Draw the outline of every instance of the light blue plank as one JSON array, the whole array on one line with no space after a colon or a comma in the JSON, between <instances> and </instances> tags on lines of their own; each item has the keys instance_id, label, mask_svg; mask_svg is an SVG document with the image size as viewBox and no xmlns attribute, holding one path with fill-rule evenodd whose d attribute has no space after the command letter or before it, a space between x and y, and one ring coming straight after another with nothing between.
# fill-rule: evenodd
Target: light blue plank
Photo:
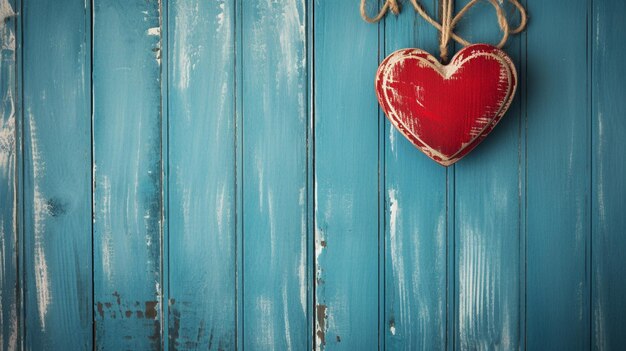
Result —
<instances>
[{"instance_id":1,"label":"light blue plank","mask_svg":"<svg viewBox=\"0 0 626 351\"><path fill-rule=\"evenodd\" d=\"M24 2L21 14L23 21L23 55L24 149L24 210L25 328L25 348L29 350L69 350L92 349L91 180L90 55L90 3L82 0L64 0L55 2L39 1Z\"/></svg>"},{"instance_id":2,"label":"light blue plank","mask_svg":"<svg viewBox=\"0 0 626 351\"><path fill-rule=\"evenodd\" d=\"M161 138L160 43L160 3L156 1L132 0L106 1L96 0L94 4L94 65L93 69L94 127L93 135L94 159L94 280L95 336L97 349L123 349L144 350L161 348L161 336L161 218L162 205L161 184Z\"/></svg>"},{"instance_id":3,"label":"light blue plank","mask_svg":"<svg viewBox=\"0 0 626 351\"><path fill-rule=\"evenodd\" d=\"M379 115L373 86L378 60L378 38L377 25L366 24L360 17L356 4L348 1L335 2L321 1L314 4L315 41L314 46L315 68L314 94L315 152L315 207L316 333L316 344L321 348L327 347L333 350L369 350L378 348L379 264L379 159Z\"/></svg>"},{"instance_id":4,"label":"light blue plank","mask_svg":"<svg viewBox=\"0 0 626 351\"><path fill-rule=\"evenodd\" d=\"M386 313L383 330L386 340L386 350L444 350L446 344L446 170L418 150L385 119L385 219L385 232L386 248L385 253L386 279L385 299ZM438 55L438 35L435 29L413 13L413 9L407 4L400 16L387 15L385 26L385 56L401 48L418 47ZM426 10L432 15L436 15L435 1L424 2Z\"/></svg>"},{"instance_id":5,"label":"light blue plank","mask_svg":"<svg viewBox=\"0 0 626 351\"><path fill-rule=\"evenodd\" d=\"M531 350L587 350L590 345L588 259L588 241L590 226L590 161L589 118L587 104L587 31L584 20L587 16L588 5L586 0L564 1L566 0L548 1L528 0L528 8L531 18L527 34L527 253L527 347Z\"/></svg>"},{"instance_id":6,"label":"light blue plank","mask_svg":"<svg viewBox=\"0 0 626 351\"><path fill-rule=\"evenodd\" d=\"M306 30L305 1L283 0L270 2L258 0L244 0L242 4L242 40L243 130L243 291L243 347L253 350L277 349L282 350L301 350L309 348L307 344L307 239L307 95Z\"/></svg>"},{"instance_id":7,"label":"light blue plank","mask_svg":"<svg viewBox=\"0 0 626 351\"><path fill-rule=\"evenodd\" d=\"M485 140L465 158L456 164L455 174L456 288L455 344L457 349L506 350L520 349L520 322L522 315L520 308L520 287L523 279L520 275L520 268L524 263L520 253L520 175L523 170L520 158L520 136L522 115L519 90L514 101L505 116ZM464 18L456 32L472 42L497 43L502 35L495 17L493 7L485 2L474 7ZM515 63L519 63L521 44L518 36L512 36L504 49ZM519 15L515 13L513 6L505 6L511 26L517 26ZM458 2L458 8L464 5L467 1Z\"/></svg>"},{"instance_id":8,"label":"light blue plank","mask_svg":"<svg viewBox=\"0 0 626 351\"><path fill-rule=\"evenodd\" d=\"M235 0L235 44L234 48L235 54L235 89L234 93L235 103L235 173L234 177L235 183L235 230L236 252L235 256L236 278L236 290L235 294L236 302L236 350L244 350L244 337L243 333L244 317L244 301L243 286L244 260L243 249L244 245L243 234L243 210L244 206L243 197L243 137L243 94L243 66L242 62L243 46L242 41L243 37L242 4L243 0Z\"/></svg>"},{"instance_id":9,"label":"light blue plank","mask_svg":"<svg viewBox=\"0 0 626 351\"><path fill-rule=\"evenodd\" d=\"M16 176L17 172L18 144L16 131L18 111L18 100L16 80L17 71L16 60L16 22L15 1L2 1L0 6L3 6L0 17L0 141L0 304L2 311L0 318L0 350L16 350L20 344L19 314L18 255L18 196Z\"/></svg>"},{"instance_id":10,"label":"light blue plank","mask_svg":"<svg viewBox=\"0 0 626 351\"><path fill-rule=\"evenodd\" d=\"M619 1L609 1L595 0L593 4L592 51L592 90L593 104L592 108L593 168L592 257L592 346L594 350L615 350L622 349L626 343L626 283L624 279L626 275L626 218L623 214L626 210L626 156L624 145L626 138L626 68L623 63L623 58L626 53L623 43L623 33L626 29L626 23L622 17L626 12L626 3Z\"/></svg>"},{"instance_id":11,"label":"light blue plank","mask_svg":"<svg viewBox=\"0 0 626 351\"><path fill-rule=\"evenodd\" d=\"M202 1L174 0L169 3L169 65L169 273L169 324L170 336L169 345L171 350L188 350L217 348L223 350L235 348L235 219L234 48L235 1Z\"/></svg>"}]
</instances>

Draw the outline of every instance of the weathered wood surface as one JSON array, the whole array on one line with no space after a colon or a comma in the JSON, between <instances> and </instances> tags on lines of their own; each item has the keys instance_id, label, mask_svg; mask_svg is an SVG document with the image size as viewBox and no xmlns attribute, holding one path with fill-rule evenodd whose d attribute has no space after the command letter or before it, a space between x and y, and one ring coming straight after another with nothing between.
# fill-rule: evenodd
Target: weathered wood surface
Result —
<instances>
[{"instance_id":1,"label":"weathered wood surface","mask_svg":"<svg viewBox=\"0 0 626 351\"><path fill-rule=\"evenodd\" d=\"M235 320L236 293L235 280L235 123L234 115L235 69L234 65L235 1L199 1L178 0L169 2L168 66L169 78L168 154L169 162L167 169L169 189L168 215L169 271L166 282L169 287L169 348L173 350L217 349L232 349L236 339Z\"/></svg>"},{"instance_id":2,"label":"weathered wood surface","mask_svg":"<svg viewBox=\"0 0 626 351\"><path fill-rule=\"evenodd\" d=\"M626 346L626 282L626 217L624 213L626 206L626 98L626 68L620 58L626 53L624 46L619 44L626 25L622 15L626 12L626 2L593 1L588 53L591 64L591 104L592 182L591 198L592 206L591 275L591 348L595 350L617 350Z\"/></svg>"},{"instance_id":3,"label":"weathered wood surface","mask_svg":"<svg viewBox=\"0 0 626 351\"><path fill-rule=\"evenodd\" d=\"M93 5L93 172L94 176L93 227L95 348L102 350L126 349L141 350L160 348L162 344L162 247L162 219L161 112L160 23L161 3L157 1L133 0L104 1L96 0Z\"/></svg>"},{"instance_id":4,"label":"weathered wood surface","mask_svg":"<svg viewBox=\"0 0 626 351\"><path fill-rule=\"evenodd\" d=\"M131 349L237 349L422 350L525 349L610 350L623 348L626 310L625 202L626 72L620 62L624 5L615 1L526 1L531 20L527 32L510 40L505 49L516 64L521 84L512 107L488 138L467 157L446 170L415 150L386 120L374 97L374 74L381 59L401 47L419 47L437 54L437 32L414 15L406 1L403 12L375 26L361 21L356 2L302 0L134 1L32 0L0 0L0 16L16 12L0 27L0 348L8 350ZM478 5L459 24L458 33L473 41L496 42L499 33L490 7ZM423 3L436 16L436 0Z\"/></svg>"},{"instance_id":5,"label":"weathered wood surface","mask_svg":"<svg viewBox=\"0 0 626 351\"><path fill-rule=\"evenodd\" d=\"M379 266L379 194L379 121L379 115L373 87L373 80L378 61L378 34L376 25L360 26L363 22L352 3L346 2L325 2L314 2L315 40L314 44L315 72L314 78L315 168L314 183L315 203L315 344L320 348L347 350L376 348L379 342L378 326L379 290L378 274ZM354 35L355 28L359 28L359 36Z\"/></svg>"},{"instance_id":6,"label":"weathered wood surface","mask_svg":"<svg viewBox=\"0 0 626 351\"><path fill-rule=\"evenodd\" d=\"M527 243L526 270L526 342L529 349L583 350L589 348L590 336L589 250L591 201L590 192L590 123L588 87L590 83L588 72L588 32L584 22L589 16L587 0L547 2L528 0L528 8L534 19L527 32L527 47L526 166L527 177L524 191L526 198L526 236ZM559 15L554 17L551 12L557 10Z\"/></svg>"},{"instance_id":7,"label":"weathered wood surface","mask_svg":"<svg viewBox=\"0 0 626 351\"><path fill-rule=\"evenodd\" d=\"M297 0L282 0L270 2L262 0L242 0L242 29L239 36L242 46L240 54L242 78L242 139L243 205L242 209L243 251L243 285L239 291L243 300L243 328L240 332L244 348L263 350L267 349L298 350L306 349L308 339L307 316L310 312L307 296L311 285L307 278L308 241L307 236L307 132L308 126L307 105L306 10L305 2Z\"/></svg>"},{"instance_id":8,"label":"weathered wood surface","mask_svg":"<svg viewBox=\"0 0 626 351\"><path fill-rule=\"evenodd\" d=\"M23 178L19 181L23 186L23 198L17 201L23 204L22 233L24 242L23 265L19 272L23 274L24 312L23 330L19 333L24 339L24 348L29 350L91 349L93 344L92 333L92 266L91 171L90 64L91 60L90 33L90 4L83 0L54 1L25 1L19 11L22 23L22 48L23 75L22 85L23 93Z\"/></svg>"},{"instance_id":9,"label":"weathered wood surface","mask_svg":"<svg viewBox=\"0 0 626 351\"><path fill-rule=\"evenodd\" d=\"M19 100L18 100L16 80L17 76L17 19L15 11L15 1L2 1L0 5L0 58L0 205L0 277L0 307L2 311L0 318L0 350L16 350L20 344L19 325L19 285L18 264L18 223L17 208L18 191L17 182L19 143L17 137Z\"/></svg>"}]
</instances>

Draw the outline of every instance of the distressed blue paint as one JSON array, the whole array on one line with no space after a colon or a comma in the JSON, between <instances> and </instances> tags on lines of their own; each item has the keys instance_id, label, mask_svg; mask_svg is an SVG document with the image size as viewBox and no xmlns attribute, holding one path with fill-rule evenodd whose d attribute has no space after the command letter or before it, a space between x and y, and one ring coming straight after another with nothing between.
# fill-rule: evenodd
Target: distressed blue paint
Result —
<instances>
[{"instance_id":1,"label":"distressed blue paint","mask_svg":"<svg viewBox=\"0 0 626 351\"><path fill-rule=\"evenodd\" d=\"M588 264L588 241L590 225L590 152L588 103L587 98L587 30L584 24L588 14L587 2L583 0L550 2L529 0L528 7L533 19L527 34L527 104L527 322L527 347L532 350L545 349L579 350L588 349L590 332Z\"/></svg>"},{"instance_id":2,"label":"distressed blue paint","mask_svg":"<svg viewBox=\"0 0 626 351\"><path fill-rule=\"evenodd\" d=\"M0 23L0 205L0 264L0 304L2 311L0 318L0 350L16 350L20 342L18 292L18 243L17 202L18 194L16 177L17 173L18 141L16 132L19 100L18 102L16 79L17 72L16 59L16 30L15 1L7 1L4 16L12 15Z\"/></svg>"},{"instance_id":3,"label":"distressed blue paint","mask_svg":"<svg viewBox=\"0 0 626 351\"><path fill-rule=\"evenodd\" d=\"M91 230L91 157L90 85L89 3L81 0L65 0L52 2L40 1L25 2L21 11L23 25L24 65L23 75L24 133L24 217L25 329L25 349L30 350L57 349L92 349Z\"/></svg>"},{"instance_id":4,"label":"distressed blue paint","mask_svg":"<svg viewBox=\"0 0 626 351\"><path fill-rule=\"evenodd\" d=\"M93 131L94 177L94 277L95 343L97 349L122 349L145 350L161 347L161 218L161 147L160 33L159 2L139 0L129 1L94 1Z\"/></svg>"},{"instance_id":5,"label":"distressed blue paint","mask_svg":"<svg viewBox=\"0 0 626 351\"><path fill-rule=\"evenodd\" d=\"M626 11L626 3L619 1L608 1L594 0L593 7L591 41L592 51L592 120L593 200L592 221L593 225L592 240L592 328L591 333L593 350L617 350L626 346L626 281L626 218L623 213L626 208L626 154L623 149L626 137L626 69L622 59L626 53L623 43L622 34L626 28L623 16Z\"/></svg>"},{"instance_id":6,"label":"distressed blue paint","mask_svg":"<svg viewBox=\"0 0 626 351\"><path fill-rule=\"evenodd\" d=\"M523 170L520 158L520 133L521 107L519 90L514 101L503 119L484 142L467 157L456 164L455 175L455 235L456 277L455 348L460 349L492 349L509 350L520 349L520 343L523 337L520 333L521 312L520 307L520 287L522 279L519 272L524 259L520 256L520 183L519 175ZM463 20L457 32L472 42L485 42L496 43L500 40L501 32L496 21L480 21L484 18L492 18L494 10L487 2L474 7ZM516 64L520 60L520 37L511 37L506 47L507 52ZM507 7L513 26L519 16L515 15L514 6ZM459 8L467 1L459 3Z\"/></svg>"},{"instance_id":7,"label":"distressed blue paint","mask_svg":"<svg viewBox=\"0 0 626 351\"><path fill-rule=\"evenodd\" d=\"M356 4L349 2L324 2L315 2L314 14L315 41L314 45L315 69L314 85L315 127L315 202L316 288L315 307L317 344L332 350L362 350L376 348L379 342L378 329L379 285L378 281L379 237L378 145L379 141L379 116L373 85L378 59L378 38L376 25L368 25L360 18Z\"/></svg>"},{"instance_id":8,"label":"distressed blue paint","mask_svg":"<svg viewBox=\"0 0 626 351\"><path fill-rule=\"evenodd\" d=\"M292 349L323 348L334 349L618 349L623 346L626 245L624 159L626 72L620 62L623 3L615 1L529 1L530 25L527 35L511 38L506 49L520 67L520 92L506 117L483 144L447 171L416 151L383 117L374 98L373 80L378 61L397 48L418 46L437 54L436 31L414 14L407 0L400 16L388 16L384 25L370 25L359 19L357 2L301 0L142 1L97 1L67 0L53 2L10 0L22 17L0 27L0 276L0 349L57 349ZM472 9L458 26L459 34L477 41L497 41L493 10L484 4ZM94 49L93 86L90 74L92 38ZM436 13L435 0L425 4L431 15ZM92 251L92 205L95 231ZM10 43L15 34L17 53Z\"/></svg>"},{"instance_id":9,"label":"distressed blue paint","mask_svg":"<svg viewBox=\"0 0 626 351\"><path fill-rule=\"evenodd\" d=\"M385 209L385 249L386 283L385 296L386 316L381 331L385 336L387 349L422 350L444 350L446 344L446 170L420 152L385 119ZM385 56L398 49L409 47L420 47L436 55L438 50L436 30L417 16L387 17L385 25ZM436 15L436 4L431 1L426 8L430 14Z\"/></svg>"},{"instance_id":10,"label":"distressed blue paint","mask_svg":"<svg viewBox=\"0 0 626 351\"><path fill-rule=\"evenodd\" d=\"M209 2L180 0L169 2L169 50L169 179L169 291L170 295L169 312L170 350L219 349L235 349L235 176L234 91L234 1Z\"/></svg>"},{"instance_id":11,"label":"distressed blue paint","mask_svg":"<svg viewBox=\"0 0 626 351\"><path fill-rule=\"evenodd\" d=\"M307 254L307 97L306 30L305 1L285 0L270 2L258 0L242 1L242 55L243 179L243 291L243 328L241 332L244 348L255 350L275 349L296 350L307 349Z\"/></svg>"}]
</instances>

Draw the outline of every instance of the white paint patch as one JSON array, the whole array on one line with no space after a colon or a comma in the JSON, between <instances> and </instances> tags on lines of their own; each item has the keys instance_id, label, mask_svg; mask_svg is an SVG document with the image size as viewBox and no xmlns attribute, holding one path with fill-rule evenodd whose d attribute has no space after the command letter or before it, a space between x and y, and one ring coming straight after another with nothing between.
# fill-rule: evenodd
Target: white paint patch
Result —
<instances>
[{"instance_id":1,"label":"white paint patch","mask_svg":"<svg viewBox=\"0 0 626 351\"><path fill-rule=\"evenodd\" d=\"M265 349L271 349L275 346L274 317L272 300L265 296L258 296L256 303L256 310L261 319L261 323L257 324L260 326L259 330L255 332L256 344L264 346Z\"/></svg>"},{"instance_id":2,"label":"white paint patch","mask_svg":"<svg viewBox=\"0 0 626 351\"><path fill-rule=\"evenodd\" d=\"M154 36L160 36L160 27L152 27L147 30L147 35Z\"/></svg>"},{"instance_id":3,"label":"white paint patch","mask_svg":"<svg viewBox=\"0 0 626 351\"><path fill-rule=\"evenodd\" d=\"M42 330L45 331L46 314L51 300L50 289L50 281L43 240L43 236L45 228L45 220L49 213L49 207L44 197L41 193L39 184L43 176L45 165L41 158L38 147L37 130L31 110L28 111L29 116L28 120L29 124L31 144L32 165L34 186L33 202L34 210L34 249L35 255L34 259L35 281L36 294L39 314Z\"/></svg>"},{"instance_id":4,"label":"white paint patch","mask_svg":"<svg viewBox=\"0 0 626 351\"><path fill-rule=\"evenodd\" d=\"M258 186L259 210L261 212L263 212L264 196L264 162L260 154L258 152L255 157L256 166L257 170L258 180L259 185Z\"/></svg>"},{"instance_id":5,"label":"white paint patch","mask_svg":"<svg viewBox=\"0 0 626 351\"><path fill-rule=\"evenodd\" d=\"M192 57L197 55L194 47L188 40L194 33L198 16L200 12L198 1L194 5L189 1L184 1L180 3L181 7L176 15L174 33L179 33L174 39L174 52L177 54L175 58L173 67L174 71L174 76L177 80L179 90L186 90L189 86L189 82L193 66L192 61Z\"/></svg>"},{"instance_id":6,"label":"white paint patch","mask_svg":"<svg viewBox=\"0 0 626 351\"><path fill-rule=\"evenodd\" d=\"M291 82L299 77L299 73L306 65L306 40L305 17L299 13L299 8L306 9L303 3L299 7L295 1L288 1L285 5L283 9L279 32L279 41L282 54L281 55L284 61L282 65L287 74L288 81ZM291 87L293 84L289 84Z\"/></svg>"},{"instance_id":7,"label":"white paint patch","mask_svg":"<svg viewBox=\"0 0 626 351\"><path fill-rule=\"evenodd\" d=\"M102 267L108 281L112 281L112 274L111 263L113 260L112 256L114 256L113 247L111 225L111 185L109 177L107 175L103 175L101 184L102 194L102 207L101 212L103 224L103 230L102 253L101 251L102 259Z\"/></svg>"},{"instance_id":8,"label":"white paint patch","mask_svg":"<svg viewBox=\"0 0 626 351\"><path fill-rule=\"evenodd\" d=\"M273 193L270 189L268 192L268 212L270 228L270 260L273 267L273 265L276 254L275 248L277 239L276 235L277 231L276 224L276 215L274 209L274 202Z\"/></svg>"},{"instance_id":9,"label":"white paint patch","mask_svg":"<svg viewBox=\"0 0 626 351\"><path fill-rule=\"evenodd\" d=\"M307 229L306 212L301 210L301 231L300 254L300 258L298 268L299 287L300 289L299 295L303 313L306 314L307 298L307 270L306 259ZM306 187L301 187L299 194L299 202L300 206L304 206L306 197Z\"/></svg>"},{"instance_id":10,"label":"white paint patch","mask_svg":"<svg viewBox=\"0 0 626 351\"><path fill-rule=\"evenodd\" d=\"M395 325L391 325L390 328L390 332L392 335L396 335L396 330Z\"/></svg>"},{"instance_id":11,"label":"white paint patch","mask_svg":"<svg viewBox=\"0 0 626 351\"><path fill-rule=\"evenodd\" d=\"M282 289L283 311L283 316L285 333L285 337L287 348L287 350L292 350L292 342L290 328L289 312L288 309L289 304L286 284L283 284Z\"/></svg>"},{"instance_id":12,"label":"white paint patch","mask_svg":"<svg viewBox=\"0 0 626 351\"><path fill-rule=\"evenodd\" d=\"M10 101L12 109L7 119L4 120L0 126L0 173L3 177L8 178L13 169L14 157L16 148L15 139L15 115L13 107L13 99L9 92L7 97Z\"/></svg>"},{"instance_id":13,"label":"white paint patch","mask_svg":"<svg viewBox=\"0 0 626 351\"><path fill-rule=\"evenodd\" d=\"M2 29L5 25L6 20L11 17L17 16L8 0L0 0L0 29Z\"/></svg>"},{"instance_id":14,"label":"white paint patch","mask_svg":"<svg viewBox=\"0 0 626 351\"><path fill-rule=\"evenodd\" d=\"M225 219L224 212L226 208L226 184L222 184L220 188L219 193L217 198L216 211L216 217L217 227L218 233L217 234L220 241L223 236L224 230L224 223Z\"/></svg>"},{"instance_id":15,"label":"white paint patch","mask_svg":"<svg viewBox=\"0 0 626 351\"><path fill-rule=\"evenodd\" d=\"M604 181L604 164L601 160L598 162L597 193L598 209L599 221L600 225L604 225L606 222L606 218L605 189L603 179ZM605 140L604 135L604 124L603 113L599 111L598 116L598 154L603 155L604 153Z\"/></svg>"},{"instance_id":16,"label":"white paint patch","mask_svg":"<svg viewBox=\"0 0 626 351\"><path fill-rule=\"evenodd\" d=\"M217 32L220 33L221 33L224 27L226 15L225 17L225 4L226 3L222 2L219 5L220 11L216 17L217 17L217 25L218 23Z\"/></svg>"},{"instance_id":17,"label":"white paint patch","mask_svg":"<svg viewBox=\"0 0 626 351\"><path fill-rule=\"evenodd\" d=\"M402 229L399 223L401 212L397 197L398 194L396 189L390 188L388 191L389 202L390 240L390 244L392 267L397 285L398 290L399 306L398 317L400 321L406 325L410 325L411 314L406 312L408 307L407 296L407 284L405 274L405 268L403 250L403 243L402 238L398 236ZM393 328L395 329L395 324Z\"/></svg>"}]
</instances>

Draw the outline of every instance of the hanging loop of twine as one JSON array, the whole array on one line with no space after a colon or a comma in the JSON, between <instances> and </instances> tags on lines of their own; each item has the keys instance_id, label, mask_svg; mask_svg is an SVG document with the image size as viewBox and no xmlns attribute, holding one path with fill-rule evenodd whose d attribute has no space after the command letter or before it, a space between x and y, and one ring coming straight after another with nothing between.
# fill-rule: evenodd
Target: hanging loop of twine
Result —
<instances>
[{"instance_id":1,"label":"hanging loop of twine","mask_svg":"<svg viewBox=\"0 0 626 351\"><path fill-rule=\"evenodd\" d=\"M441 58L445 63L448 59L448 44L451 39L464 46L472 45L471 43L453 32L458 23L467 12L481 0L472 0L465 5L456 15L453 14L454 0L441 0L442 10L441 23L438 22L429 15L417 0L410 0L410 2L417 13L440 32L440 54ZM527 16L526 11L518 0L508 0L517 10L520 14L520 24L516 27L511 29L503 9L501 5L504 0L485 0L493 6L496 12L497 21L502 32L502 36L500 41L496 46L501 49L506 43L510 35L520 33L525 27L527 23ZM361 0L360 9L361 15L364 20L369 23L375 23L380 21L386 14L389 10L397 16L400 11L400 6L397 0L385 0L385 3L376 16L370 18L366 11L366 0Z\"/></svg>"}]
</instances>

